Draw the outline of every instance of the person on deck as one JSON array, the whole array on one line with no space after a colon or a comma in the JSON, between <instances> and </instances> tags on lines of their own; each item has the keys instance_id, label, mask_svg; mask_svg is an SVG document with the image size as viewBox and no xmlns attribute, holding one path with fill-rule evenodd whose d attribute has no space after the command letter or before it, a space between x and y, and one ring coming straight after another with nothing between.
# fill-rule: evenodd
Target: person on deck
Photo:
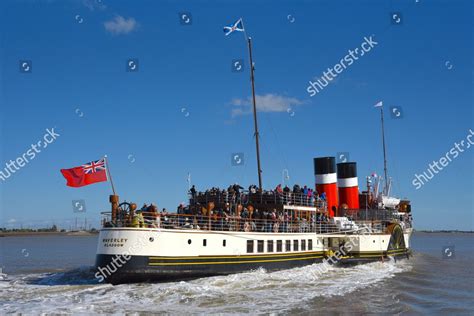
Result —
<instances>
[{"instance_id":1,"label":"person on deck","mask_svg":"<svg viewBox=\"0 0 474 316\"><path fill-rule=\"evenodd\" d=\"M285 203L287 203L288 204L290 200L290 193L291 191L289 187L287 186L286 185L283 189L283 191L285 199Z\"/></svg>"},{"instance_id":2,"label":"person on deck","mask_svg":"<svg viewBox=\"0 0 474 316\"><path fill-rule=\"evenodd\" d=\"M308 193L308 187L305 185L303 188L302 193L303 199L305 206L308 202L307 203Z\"/></svg>"},{"instance_id":3,"label":"person on deck","mask_svg":"<svg viewBox=\"0 0 474 316\"><path fill-rule=\"evenodd\" d=\"M196 197L196 192L195 185L192 185L191 189L189 191L191 194L192 199L194 200Z\"/></svg>"}]
</instances>

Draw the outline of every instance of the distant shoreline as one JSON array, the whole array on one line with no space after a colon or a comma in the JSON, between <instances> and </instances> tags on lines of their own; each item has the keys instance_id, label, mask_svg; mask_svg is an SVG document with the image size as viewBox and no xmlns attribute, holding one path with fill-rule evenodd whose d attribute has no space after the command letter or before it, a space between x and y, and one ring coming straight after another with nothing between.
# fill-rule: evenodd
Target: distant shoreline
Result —
<instances>
[{"instance_id":1,"label":"distant shoreline","mask_svg":"<svg viewBox=\"0 0 474 316\"><path fill-rule=\"evenodd\" d=\"M22 236L66 236L77 237L86 236L84 237L98 235L99 232L91 232L79 231L77 232L2 232L0 233L0 237L10 237L15 236L13 237Z\"/></svg>"},{"instance_id":2,"label":"distant shoreline","mask_svg":"<svg viewBox=\"0 0 474 316\"><path fill-rule=\"evenodd\" d=\"M450 230L416 230L413 232L418 233L455 233L470 234L474 233L474 231L468 231Z\"/></svg>"}]
</instances>

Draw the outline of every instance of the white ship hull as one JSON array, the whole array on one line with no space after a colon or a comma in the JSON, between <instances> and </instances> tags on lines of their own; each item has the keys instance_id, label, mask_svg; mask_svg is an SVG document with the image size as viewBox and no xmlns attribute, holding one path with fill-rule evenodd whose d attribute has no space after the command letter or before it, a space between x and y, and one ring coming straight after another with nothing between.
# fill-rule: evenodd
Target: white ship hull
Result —
<instances>
[{"instance_id":1,"label":"white ship hull","mask_svg":"<svg viewBox=\"0 0 474 316\"><path fill-rule=\"evenodd\" d=\"M286 269L326 261L333 264L341 264L351 262L363 262L381 260L389 256L400 257L408 257L409 253L411 229L403 230L403 240L394 240L393 234L387 233L356 234L332 233L325 234L311 233L278 233L168 229L138 228L103 228L99 236L96 263L97 271L96 276L99 280L114 283L175 280L242 272L262 267L268 270Z\"/></svg>"}]
</instances>

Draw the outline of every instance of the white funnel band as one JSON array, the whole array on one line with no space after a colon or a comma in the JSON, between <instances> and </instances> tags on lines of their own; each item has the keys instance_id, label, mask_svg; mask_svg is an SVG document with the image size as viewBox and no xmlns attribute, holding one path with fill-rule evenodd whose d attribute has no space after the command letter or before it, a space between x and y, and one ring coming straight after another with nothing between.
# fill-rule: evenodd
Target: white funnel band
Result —
<instances>
[{"instance_id":1,"label":"white funnel band","mask_svg":"<svg viewBox=\"0 0 474 316\"><path fill-rule=\"evenodd\" d=\"M338 187L343 188L355 187L358 186L358 178L356 177L352 178L347 178L337 179Z\"/></svg>"},{"instance_id":2,"label":"white funnel band","mask_svg":"<svg viewBox=\"0 0 474 316\"><path fill-rule=\"evenodd\" d=\"M316 184L329 184L336 183L337 181L337 175L336 173L333 173L329 174L316 174L315 176L315 180Z\"/></svg>"}]
</instances>

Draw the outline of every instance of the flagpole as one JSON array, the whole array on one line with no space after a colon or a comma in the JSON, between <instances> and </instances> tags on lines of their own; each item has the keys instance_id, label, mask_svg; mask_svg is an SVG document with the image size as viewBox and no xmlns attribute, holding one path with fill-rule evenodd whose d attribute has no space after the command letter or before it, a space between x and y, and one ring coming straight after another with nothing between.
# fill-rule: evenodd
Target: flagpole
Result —
<instances>
[{"instance_id":1,"label":"flagpole","mask_svg":"<svg viewBox=\"0 0 474 316\"><path fill-rule=\"evenodd\" d=\"M258 171L259 189L261 192L263 188L262 185L262 174L260 158L259 139L256 102L255 88L254 79L254 66L253 62L252 53L251 37L248 37L246 33L244 23L242 17L241 17L238 22L234 24L234 25L226 35L230 34L235 29L239 22L242 24L242 29L238 31L243 31L246 41L248 45L249 56L250 70L250 74L252 93L253 106L254 122L255 133L256 145L257 165Z\"/></svg>"},{"instance_id":2,"label":"flagpole","mask_svg":"<svg viewBox=\"0 0 474 316\"><path fill-rule=\"evenodd\" d=\"M262 174L260 158L259 141L259 136L257 116L256 100L254 80L254 66L253 62L252 53L251 39L249 36L247 39L248 45L250 65L251 79L252 95L253 103L254 125L255 130L256 146L257 164L258 170L259 190L262 191ZM243 20L242 23L243 26Z\"/></svg>"},{"instance_id":3,"label":"flagpole","mask_svg":"<svg viewBox=\"0 0 474 316\"><path fill-rule=\"evenodd\" d=\"M104 156L104 162L105 160L107 174L110 181L113 193L113 195L117 195L116 194L112 178L109 168L108 159L107 160L107 155Z\"/></svg>"}]
</instances>

